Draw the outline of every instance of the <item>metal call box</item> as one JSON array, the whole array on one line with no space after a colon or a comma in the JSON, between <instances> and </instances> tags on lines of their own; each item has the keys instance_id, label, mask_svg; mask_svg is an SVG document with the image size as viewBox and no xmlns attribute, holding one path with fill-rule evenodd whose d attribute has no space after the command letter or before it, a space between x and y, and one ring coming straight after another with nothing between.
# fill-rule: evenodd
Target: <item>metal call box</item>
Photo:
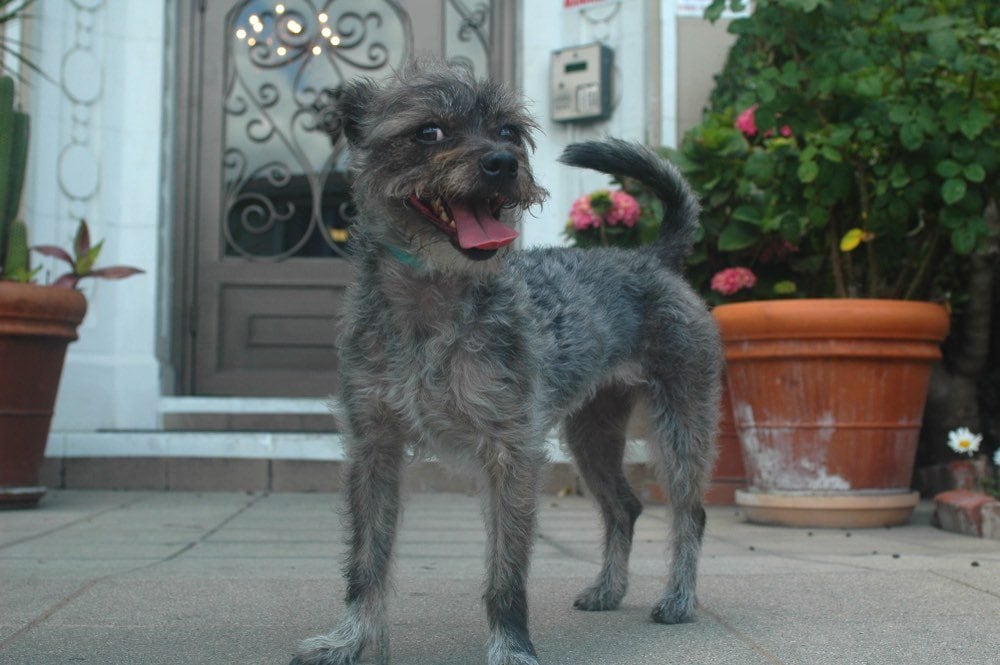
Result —
<instances>
[{"instance_id":1,"label":"metal call box","mask_svg":"<svg viewBox=\"0 0 1000 665\"><path fill-rule=\"evenodd\" d=\"M611 75L613 60L613 49L598 43L566 48L553 52L551 74L552 78L551 105L552 120L562 122L600 120L607 119L611 113Z\"/></svg>"}]
</instances>

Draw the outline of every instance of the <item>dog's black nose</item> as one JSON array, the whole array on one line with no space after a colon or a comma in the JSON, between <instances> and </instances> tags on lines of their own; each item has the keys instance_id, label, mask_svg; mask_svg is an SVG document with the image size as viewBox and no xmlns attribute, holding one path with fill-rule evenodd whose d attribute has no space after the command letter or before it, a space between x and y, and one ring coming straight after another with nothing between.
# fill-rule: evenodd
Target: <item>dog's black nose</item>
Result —
<instances>
[{"instance_id":1,"label":"dog's black nose","mask_svg":"<svg viewBox=\"0 0 1000 665\"><path fill-rule=\"evenodd\" d=\"M506 177L512 179L517 176L518 166L518 162L516 156L510 152L499 150L487 153L481 157L480 162L481 169L485 175L491 178L497 178Z\"/></svg>"}]
</instances>

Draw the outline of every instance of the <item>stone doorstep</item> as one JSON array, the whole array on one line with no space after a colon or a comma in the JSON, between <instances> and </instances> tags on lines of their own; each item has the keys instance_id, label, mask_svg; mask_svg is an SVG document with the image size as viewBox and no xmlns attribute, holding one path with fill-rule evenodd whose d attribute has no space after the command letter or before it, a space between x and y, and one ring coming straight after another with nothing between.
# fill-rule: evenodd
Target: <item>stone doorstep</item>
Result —
<instances>
[{"instance_id":1,"label":"stone doorstep","mask_svg":"<svg viewBox=\"0 0 1000 665\"><path fill-rule=\"evenodd\" d=\"M41 483L51 489L101 489L134 490L315 492L339 492L342 487L343 462L320 460L173 457L51 457L44 460ZM406 492L477 492L476 480L436 462L420 462L409 465L404 474L404 486ZM583 494L584 486L572 464L565 462L548 464L543 480L542 491L545 495ZM655 471L644 463L626 464L626 477L643 503L662 504L666 498L657 481ZM733 505L733 492L744 486L736 478L714 478L705 501L711 505Z\"/></svg>"},{"instance_id":2,"label":"stone doorstep","mask_svg":"<svg viewBox=\"0 0 1000 665\"><path fill-rule=\"evenodd\" d=\"M987 494L964 489L957 489L940 493L934 497L935 509L933 523L944 530L971 536L1000 540L1000 501Z\"/></svg>"}]
</instances>

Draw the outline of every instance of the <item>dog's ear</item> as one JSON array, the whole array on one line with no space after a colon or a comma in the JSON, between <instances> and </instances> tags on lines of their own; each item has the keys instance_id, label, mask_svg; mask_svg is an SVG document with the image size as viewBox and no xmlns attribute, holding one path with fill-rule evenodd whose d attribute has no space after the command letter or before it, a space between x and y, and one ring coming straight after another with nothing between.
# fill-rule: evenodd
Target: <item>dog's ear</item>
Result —
<instances>
[{"instance_id":1,"label":"dog's ear","mask_svg":"<svg viewBox=\"0 0 1000 665\"><path fill-rule=\"evenodd\" d=\"M322 91L313 106L317 116L316 127L330 136L332 142L336 143L341 135L345 136L349 143L353 145L359 144L362 135L361 124L367 108L377 89L377 85L369 79L359 78L350 81L339 87Z\"/></svg>"},{"instance_id":2,"label":"dog's ear","mask_svg":"<svg viewBox=\"0 0 1000 665\"><path fill-rule=\"evenodd\" d=\"M343 132L343 123L336 103L342 93L342 87L321 90L312 106L312 110L315 115L315 129L328 135L332 144L336 144Z\"/></svg>"},{"instance_id":3,"label":"dog's ear","mask_svg":"<svg viewBox=\"0 0 1000 665\"><path fill-rule=\"evenodd\" d=\"M362 122L379 87L373 80L366 78L356 78L343 85L337 101L337 107L342 120L342 131L351 145L358 145L362 137Z\"/></svg>"}]
</instances>

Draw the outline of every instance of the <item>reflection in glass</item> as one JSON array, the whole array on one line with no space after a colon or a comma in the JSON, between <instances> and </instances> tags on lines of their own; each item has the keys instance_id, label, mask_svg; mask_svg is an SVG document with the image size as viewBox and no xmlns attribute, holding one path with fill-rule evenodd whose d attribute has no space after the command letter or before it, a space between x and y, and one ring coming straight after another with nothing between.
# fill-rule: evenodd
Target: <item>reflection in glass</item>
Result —
<instances>
[{"instance_id":1,"label":"reflection in glass","mask_svg":"<svg viewBox=\"0 0 1000 665\"><path fill-rule=\"evenodd\" d=\"M412 40L404 11L395 2L363 0L288 0L279 3L249 0L239 4L229 13L224 37L226 41L222 228L226 255L253 259L280 260L291 257L343 256L352 217L346 175L346 152L340 143L333 149L316 109L328 101L329 90L358 75L379 76L406 61Z\"/></svg>"}]
</instances>

